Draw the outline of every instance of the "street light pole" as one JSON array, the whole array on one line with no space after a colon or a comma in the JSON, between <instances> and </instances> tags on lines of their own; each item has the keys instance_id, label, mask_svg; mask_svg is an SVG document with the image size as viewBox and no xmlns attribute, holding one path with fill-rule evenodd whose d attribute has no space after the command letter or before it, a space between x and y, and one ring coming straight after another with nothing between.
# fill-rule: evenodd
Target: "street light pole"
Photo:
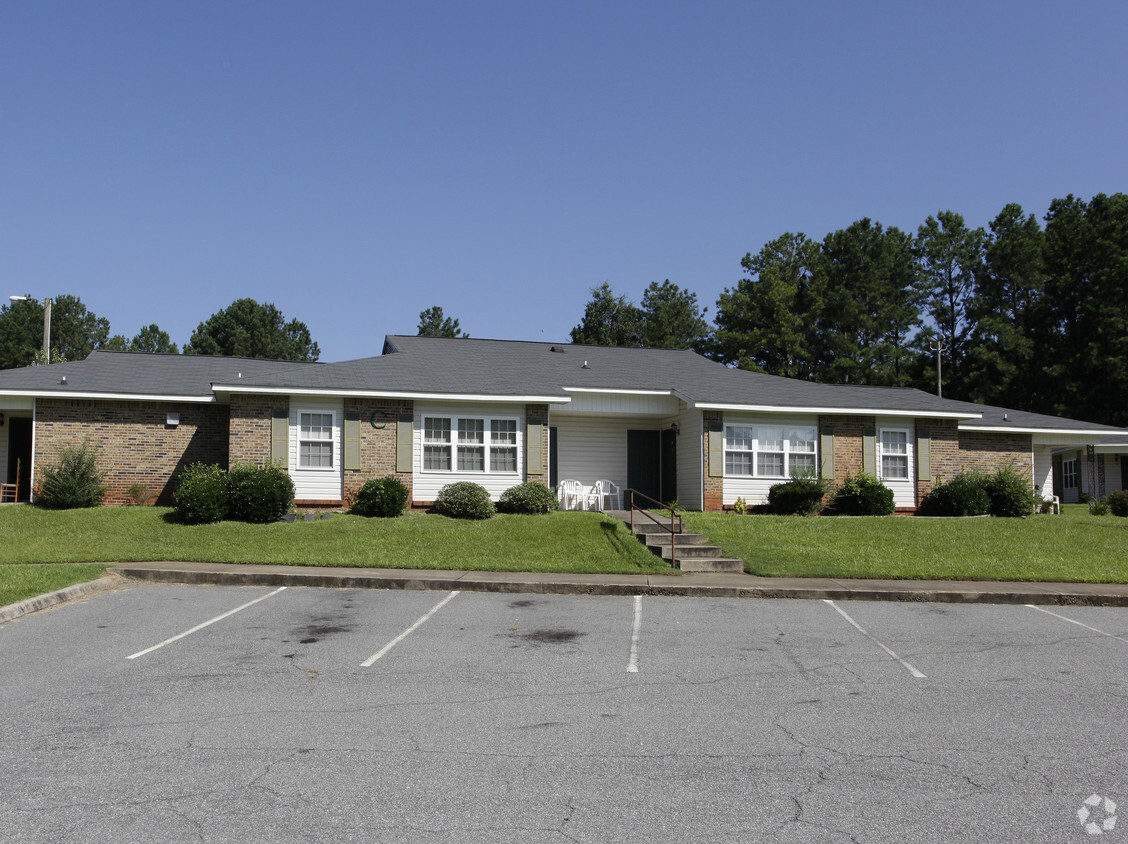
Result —
<instances>
[{"instance_id":1,"label":"street light pole","mask_svg":"<svg viewBox=\"0 0 1128 844\"><path fill-rule=\"evenodd\" d=\"M13 295L8 298L12 301L24 301L29 300L38 302L44 306L43 350L46 363L50 365L50 333L52 302L51 297L46 297L42 300L27 296Z\"/></svg>"}]
</instances>

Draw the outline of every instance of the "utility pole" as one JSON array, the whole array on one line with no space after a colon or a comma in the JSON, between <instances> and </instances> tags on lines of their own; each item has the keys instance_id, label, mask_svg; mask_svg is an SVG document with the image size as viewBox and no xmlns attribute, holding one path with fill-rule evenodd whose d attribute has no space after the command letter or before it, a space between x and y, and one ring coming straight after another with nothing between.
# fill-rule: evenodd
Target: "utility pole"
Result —
<instances>
[{"instance_id":1,"label":"utility pole","mask_svg":"<svg viewBox=\"0 0 1128 844\"><path fill-rule=\"evenodd\" d=\"M35 301L41 303L44 307L43 351L46 364L50 365L50 333L52 302L51 297L45 297L42 301L33 297L22 295L13 295L8 297L12 301Z\"/></svg>"},{"instance_id":2,"label":"utility pole","mask_svg":"<svg viewBox=\"0 0 1128 844\"><path fill-rule=\"evenodd\" d=\"M946 351L949 347L944 344L942 339L938 337L935 341L930 341L929 345L930 349L936 352L937 366L937 391L938 397L942 397L942 352Z\"/></svg>"}]
</instances>

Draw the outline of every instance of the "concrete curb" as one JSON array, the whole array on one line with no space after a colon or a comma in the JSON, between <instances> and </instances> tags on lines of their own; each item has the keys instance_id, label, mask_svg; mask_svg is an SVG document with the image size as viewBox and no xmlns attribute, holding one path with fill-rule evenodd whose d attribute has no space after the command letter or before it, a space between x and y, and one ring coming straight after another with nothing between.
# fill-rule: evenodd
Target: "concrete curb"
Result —
<instances>
[{"instance_id":1,"label":"concrete curb","mask_svg":"<svg viewBox=\"0 0 1128 844\"><path fill-rule=\"evenodd\" d=\"M1128 584L1099 584L938 581L888 581L787 578L763 578L742 574L706 574L678 576L646 575L592 575L385 569L362 569L233 564L153 562L122 564L111 570L121 576L141 581L190 584L330 587L582 595L689 596L723 598L804 599L963 603L1128 606Z\"/></svg>"},{"instance_id":2,"label":"concrete curb","mask_svg":"<svg viewBox=\"0 0 1128 844\"><path fill-rule=\"evenodd\" d=\"M111 588L120 583L120 576L108 574L96 580L78 584L31 598L0 608L0 623L7 622L31 613Z\"/></svg>"}]
</instances>

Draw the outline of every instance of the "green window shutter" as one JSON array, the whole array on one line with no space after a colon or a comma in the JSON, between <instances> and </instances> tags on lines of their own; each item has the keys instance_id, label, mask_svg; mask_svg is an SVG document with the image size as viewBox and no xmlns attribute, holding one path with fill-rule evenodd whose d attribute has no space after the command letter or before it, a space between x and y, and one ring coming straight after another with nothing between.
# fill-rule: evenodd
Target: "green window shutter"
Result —
<instances>
[{"instance_id":1,"label":"green window shutter","mask_svg":"<svg viewBox=\"0 0 1128 844\"><path fill-rule=\"evenodd\" d=\"M927 430L918 430L916 444L917 470L917 479L923 481L932 481L931 462L931 439Z\"/></svg>"},{"instance_id":2,"label":"green window shutter","mask_svg":"<svg viewBox=\"0 0 1128 844\"><path fill-rule=\"evenodd\" d=\"M709 477L724 477L724 432L722 423L717 423L711 426L708 433L709 471Z\"/></svg>"},{"instance_id":3,"label":"green window shutter","mask_svg":"<svg viewBox=\"0 0 1128 844\"><path fill-rule=\"evenodd\" d=\"M834 479L834 434L832 428L825 428L821 431L820 440L821 476L827 479Z\"/></svg>"},{"instance_id":4,"label":"green window shutter","mask_svg":"<svg viewBox=\"0 0 1128 844\"><path fill-rule=\"evenodd\" d=\"M526 431L526 475L544 475L543 454L542 424L528 424Z\"/></svg>"},{"instance_id":5,"label":"green window shutter","mask_svg":"<svg viewBox=\"0 0 1128 844\"><path fill-rule=\"evenodd\" d=\"M361 464L360 411L355 409L345 410L343 430L343 468L347 470L360 470Z\"/></svg>"},{"instance_id":6,"label":"green window shutter","mask_svg":"<svg viewBox=\"0 0 1128 844\"><path fill-rule=\"evenodd\" d=\"M863 471L872 475L876 475L876 436L874 427L866 427L863 431L862 439L863 461Z\"/></svg>"},{"instance_id":7,"label":"green window shutter","mask_svg":"<svg viewBox=\"0 0 1128 844\"><path fill-rule=\"evenodd\" d=\"M413 419L409 416L403 416L397 421L396 460L396 472L413 472Z\"/></svg>"},{"instance_id":8,"label":"green window shutter","mask_svg":"<svg viewBox=\"0 0 1128 844\"><path fill-rule=\"evenodd\" d=\"M271 462L284 466L288 465L289 416L287 409L275 409L272 416L271 435Z\"/></svg>"}]
</instances>

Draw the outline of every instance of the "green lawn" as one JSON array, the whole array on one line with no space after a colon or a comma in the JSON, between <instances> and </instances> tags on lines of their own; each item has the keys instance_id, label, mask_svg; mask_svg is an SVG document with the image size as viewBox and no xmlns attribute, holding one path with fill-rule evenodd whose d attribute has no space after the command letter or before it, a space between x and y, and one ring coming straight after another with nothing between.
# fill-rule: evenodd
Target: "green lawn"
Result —
<instances>
[{"instance_id":1,"label":"green lawn","mask_svg":"<svg viewBox=\"0 0 1128 844\"><path fill-rule=\"evenodd\" d=\"M104 573L106 566L93 564L8 564L0 566L0 608L28 598L58 590L72 585L97 579Z\"/></svg>"},{"instance_id":2,"label":"green lawn","mask_svg":"<svg viewBox=\"0 0 1128 844\"><path fill-rule=\"evenodd\" d=\"M463 521L415 512L394 520L342 515L327 520L259 525L232 522L195 526L178 525L169 519L170 509L153 507L112 507L50 512L26 504L0 508L0 564L39 562L113 562L158 560L339 566L511 571L677 574L636 540L621 522L598 513L552 513L540 516L499 515L484 521Z\"/></svg>"},{"instance_id":3,"label":"green lawn","mask_svg":"<svg viewBox=\"0 0 1128 844\"><path fill-rule=\"evenodd\" d=\"M725 548L725 555L744 559L747 572L767 576L804 576L868 578L1128 582L1128 519L1109 516L1090 516L1083 505L1067 506L1063 516L1040 515L1022 519L981 518L961 519L930 519L910 517L797 517L685 513L687 526Z\"/></svg>"}]
</instances>

